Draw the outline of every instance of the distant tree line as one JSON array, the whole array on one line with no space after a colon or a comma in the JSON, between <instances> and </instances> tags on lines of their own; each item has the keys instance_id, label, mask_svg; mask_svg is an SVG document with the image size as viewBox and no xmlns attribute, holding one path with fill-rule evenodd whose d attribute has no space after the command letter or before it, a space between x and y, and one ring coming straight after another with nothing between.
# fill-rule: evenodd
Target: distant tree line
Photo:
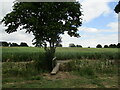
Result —
<instances>
[{"instance_id":1,"label":"distant tree line","mask_svg":"<svg viewBox=\"0 0 120 90\"><path fill-rule=\"evenodd\" d=\"M4 42L0 42L0 46L7 47L30 47L26 44L28 43L22 42L21 42L19 46L17 43L13 43L9 42L9 43L5 41Z\"/></svg>"},{"instance_id":2,"label":"distant tree line","mask_svg":"<svg viewBox=\"0 0 120 90\"><path fill-rule=\"evenodd\" d=\"M116 48L120 48L120 43L116 44L105 45L102 47L102 45L100 44L97 45L96 48ZM70 47L81 47L82 49L82 46L80 45L75 45L74 43L70 43L69 46ZM90 48L90 46L87 47Z\"/></svg>"},{"instance_id":3,"label":"distant tree line","mask_svg":"<svg viewBox=\"0 0 120 90\"><path fill-rule=\"evenodd\" d=\"M17 43L13 43L9 42L9 43L5 41L4 42L0 42L0 46L7 47L29 47L27 43L23 42L22 41L19 46ZM105 45L103 46L100 44L97 45L96 48L120 48L120 43L116 44ZM69 46L70 47L78 47L82 48L82 46L80 45L75 45L74 43L70 43ZM57 44L56 47L62 47L62 44ZM37 47L42 47L40 46L34 46ZM88 48L90 48L89 46Z\"/></svg>"},{"instance_id":4,"label":"distant tree line","mask_svg":"<svg viewBox=\"0 0 120 90\"><path fill-rule=\"evenodd\" d=\"M74 43L70 43L69 46L70 47L78 47L82 48L82 46L80 45L75 45Z\"/></svg>"},{"instance_id":5,"label":"distant tree line","mask_svg":"<svg viewBox=\"0 0 120 90\"><path fill-rule=\"evenodd\" d=\"M103 46L99 44L95 47L98 48L120 48L120 43L116 44L105 45L102 47Z\"/></svg>"},{"instance_id":6,"label":"distant tree line","mask_svg":"<svg viewBox=\"0 0 120 90\"><path fill-rule=\"evenodd\" d=\"M5 41L3 42L0 41L0 46L7 47L29 47L27 43L23 42L20 43L20 45L16 43L13 43L9 42L9 43ZM57 44L56 47L62 47L62 44ZM34 46L37 47L43 47L39 45L36 45L38 46Z\"/></svg>"}]
</instances>

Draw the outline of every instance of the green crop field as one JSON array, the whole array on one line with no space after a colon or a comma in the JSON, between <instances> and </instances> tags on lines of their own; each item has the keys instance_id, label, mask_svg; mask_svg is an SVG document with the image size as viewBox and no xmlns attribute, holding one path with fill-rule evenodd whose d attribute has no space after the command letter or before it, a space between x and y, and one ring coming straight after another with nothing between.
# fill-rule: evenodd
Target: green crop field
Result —
<instances>
[{"instance_id":1,"label":"green crop field","mask_svg":"<svg viewBox=\"0 0 120 90\"><path fill-rule=\"evenodd\" d=\"M118 48L80 48L74 47L76 48L71 47L73 48L65 47L61 47L63 48L57 48L56 51L55 56L56 56L58 60L74 59L107 59L109 60L118 59ZM43 56L44 52L44 49L43 48L31 47L3 47L2 50L2 61L8 61L6 60L13 61L27 61L36 60L40 60L41 56Z\"/></svg>"}]
</instances>

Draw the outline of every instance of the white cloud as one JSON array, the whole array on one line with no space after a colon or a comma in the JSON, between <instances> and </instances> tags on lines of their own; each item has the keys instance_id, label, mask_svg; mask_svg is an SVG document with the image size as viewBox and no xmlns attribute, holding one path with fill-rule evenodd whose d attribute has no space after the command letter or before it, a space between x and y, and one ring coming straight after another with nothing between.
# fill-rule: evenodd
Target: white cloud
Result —
<instances>
[{"instance_id":1,"label":"white cloud","mask_svg":"<svg viewBox=\"0 0 120 90\"><path fill-rule=\"evenodd\" d=\"M79 38L71 37L70 36L66 34L62 36L62 42L63 40L62 44L63 46L68 47L70 43L74 43L75 45L79 44L77 45L82 45L84 47L88 47L88 46L92 47L96 47L97 44L105 45L114 44L112 43L117 44L118 42L118 34L117 33L113 34L106 34L106 35L99 33L101 34L93 34L91 35L90 33L86 33L80 36L83 36Z\"/></svg>"},{"instance_id":2,"label":"white cloud","mask_svg":"<svg viewBox=\"0 0 120 90\"><path fill-rule=\"evenodd\" d=\"M12 0L8 2L0 2L0 19L1 21L3 17L8 13L12 11L13 1L14 0Z\"/></svg>"},{"instance_id":3,"label":"white cloud","mask_svg":"<svg viewBox=\"0 0 120 90\"><path fill-rule=\"evenodd\" d=\"M12 2L16 0L1 0L0 2L2 3L3 2Z\"/></svg>"},{"instance_id":4,"label":"white cloud","mask_svg":"<svg viewBox=\"0 0 120 90\"><path fill-rule=\"evenodd\" d=\"M113 32L118 32L118 25L119 27L120 29L120 26L118 24L118 22L111 22L107 24L106 27L110 28L108 29L100 29L89 27L83 27L83 26L78 28L79 31L81 32L82 31L86 33L101 33L108 32L106 33Z\"/></svg>"},{"instance_id":5,"label":"white cloud","mask_svg":"<svg viewBox=\"0 0 120 90\"><path fill-rule=\"evenodd\" d=\"M94 28L83 27L79 27L78 30L80 31L89 32L93 33L94 32L98 32L98 29Z\"/></svg>"},{"instance_id":6,"label":"white cloud","mask_svg":"<svg viewBox=\"0 0 120 90\"><path fill-rule=\"evenodd\" d=\"M111 22L113 23L108 23L110 24L106 25L112 29L108 31L114 32L118 32L118 22Z\"/></svg>"},{"instance_id":7,"label":"white cloud","mask_svg":"<svg viewBox=\"0 0 120 90\"><path fill-rule=\"evenodd\" d=\"M111 11L110 7L108 6L108 2L113 1L114 0L102 0L104 1L98 0L81 0L83 1L80 0L81 4L82 4L83 12L84 16L83 17L84 21L88 22L98 17L103 14L104 15L108 15Z\"/></svg>"}]
</instances>

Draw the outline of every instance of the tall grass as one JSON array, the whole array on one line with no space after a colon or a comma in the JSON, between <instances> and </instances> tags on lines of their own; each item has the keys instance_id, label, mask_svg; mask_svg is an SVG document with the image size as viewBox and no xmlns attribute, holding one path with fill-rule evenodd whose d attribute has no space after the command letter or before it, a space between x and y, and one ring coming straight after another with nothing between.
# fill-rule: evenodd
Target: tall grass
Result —
<instances>
[{"instance_id":1,"label":"tall grass","mask_svg":"<svg viewBox=\"0 0 120 90\"><path fill-rule=\"evenodd\" d=\"M76 48L78 47L72 48L67 48L63 47L61 48L57 48L56 51L55 56L56 56L58 60L74 59L101 59L99 60L103 59L114 60L119 58L118 55L119 57L118 52L118 48ZM25 61L40 60L38 59L42 58L42 54L44 54L44 52L45 52L43 48L31 47L3 47L2 50L2 61L14 61L16 62L21 61Z\"/></svg>"},{"instance_id":2,"label":"tall grass","mask_svg":"<svg viewBox=\"0 0 120 90\"><path fill-rule=\"evenodd\" d=\"M36 60L40 59L40 55L41 57L44 52L44 49L42 48L26 47L3 47L2 50L2 61L7 61L11 62L9 61L13 62L12 61L16 62L23 61L29 61Z\"/></svg>"},{"instance_id":3,"label":"tall grass","mask_svg":"<svg viewBox=\"0 0 120 90\"><path fill-rule=\"evenodd\" d=\"M3 74L7 76L11 75L12 76L17 76L15 77L20 76L29 76L27 75L31 76L29 75L34 75L38 72L37 69L36 70L34 64L29 62L30 63L24 63L20 62L22 63L18 62L17 63L13 62L5 62L4 64L3 62L2 68L3 66L3 71L2 69Z\"/></svg>"},{"instance_id":4,"label":"tall grass","mask_svg":"<svg viewBox=\"0 0 120 90\"><path fill-rule=\"evenodd\" d=\"M27 77L32 76L40 74L44 72L48 72L45 68L44 70L45 66L44 68L45 64L41 62L36 61L38 62L30 61L28 62L3 62L2 65L2 72L4 75L5 76L13 76L20 77L18 76ZM44 61L42 60L41 60L39 61Z\"/></svg>"},{"instance_id":5,"label":"tall grass","mask_svg":"<svg viewBox=\"0 0 120 90\"><path fill-rule=\"evenodd\" d=\"M56 54L57 58L61 60L70 59L107 59L112 60L110 59L114 60L112 59L118 59L118 49L116 48L78 48L74 47L76 48L58 48L56 52Z\"/></svg>"},{"instance_id":6,"label":"tall grass","mask_svg":"<svg viewBox=\"0 0 120 90\"><path fill-rule=\"evenodd\" d=\"M80 75L84 75L93 76L97 74L116 74L117 76L118 72L118 66L115 61L116 60L73 60L73 61L68 63L69 65L70 70L75 72Z\"/></svg>"}]
</instances>

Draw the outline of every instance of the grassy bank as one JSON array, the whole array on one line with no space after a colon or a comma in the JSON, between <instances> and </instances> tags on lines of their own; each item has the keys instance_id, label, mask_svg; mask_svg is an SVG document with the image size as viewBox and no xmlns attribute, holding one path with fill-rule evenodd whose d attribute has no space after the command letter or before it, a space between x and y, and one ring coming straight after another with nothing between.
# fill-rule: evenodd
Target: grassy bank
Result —
<instances>
[{"instance_id":1,"label":"grassy bank","mask_svg":"<svg viewBox=\"0 0 120 90\"><path fill-rule=\"evenodd\" d=\"M3 79L2 84L3 82L3 88L118 88L118 69L117 65L114 60L104 61L106 60L74 60L72 61L65 64L67 65L63 68L69 68L62 71L63 72L58 72L58 74L53 76L49 75L49 72L45 71L37 71L37 69L35 67L33 62L7 62L3 63Z\"/></svg>"},{"instance_id":2,"label":"grassy bank","mask_svg":"<svg viewBox=\"0 0 120 90\"><path fill-rule=\"evenodd\" d=\"M61 48L57 48L56 51L55 56L56 56L58 60L74 59L104 59L113 60L118 59L118 48L76 48L78 47L72 48L63 47ZM43 56L44 52L44 49L43 48L31 47L3 47L2 50L2 61L27 61L36 60L40 60L41 56Z\"/></svg>"}]
</instances>

